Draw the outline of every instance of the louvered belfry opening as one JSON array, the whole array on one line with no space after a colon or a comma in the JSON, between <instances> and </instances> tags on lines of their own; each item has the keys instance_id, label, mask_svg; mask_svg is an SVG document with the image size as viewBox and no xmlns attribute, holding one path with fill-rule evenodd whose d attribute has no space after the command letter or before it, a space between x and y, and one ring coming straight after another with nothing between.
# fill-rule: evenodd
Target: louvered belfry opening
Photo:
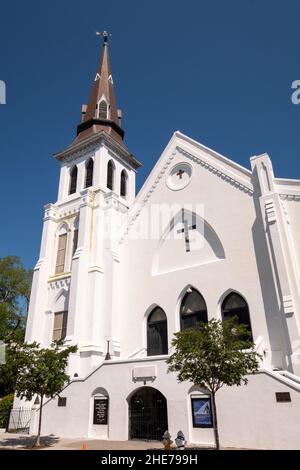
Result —
<instances>
[{"instance_id":1,"label":"louvered belfry opening","mask_svg":"<svg viewBox=\"0 0 300 470\"><path fill-rule=\"evenodd\" d=\"M114 165L111 159L108 163L107 168L107 188L111 190L114 190Z\"/></svg>"},{"instance_id":2,"label":"louvered belfry opening","mask_svg":"<svg viewBox=\"0 0 300 470\"><path fill-rule=\"evenodd\" d=\"M105 100L102 100L99 105L99 119L107 119L108 117L108 106Z\"/></svg>"},{"instance_id":3,"label":"louvered belfry opening","mask_svg":"<svg viewBox=\"0 0 300 470\"><path fill-rule=\"evenodd\" d=\"M120 189L120 194L122 197L126 197L127 195L127 181L128 179L127 174L125 170L122 170L121 174Z\"/></svg>"},{"instance_id":4,"label":"louvered belfry opening","mask_svg":"<svg viewBox=\"0 0 300 470\"><path fill-rule=\"evenodd\" d=\"M93 184L93 173L94 163L92 158L90 158L87 163L86 166L86 173L85 188L91 187Z\"/></svg>"},{"instance_id":5,"label":"louvered belfry opening","mask_svg":"<svg viewBox=\"0 0 300 470\"><path fill-rule=\"evenodd\" d=\"M69 194L72 194L76 192L77 186L77 179L78 171L77 166L74 166L71 171L70 174L70 181Z\"/></svg>"}]
</instances>

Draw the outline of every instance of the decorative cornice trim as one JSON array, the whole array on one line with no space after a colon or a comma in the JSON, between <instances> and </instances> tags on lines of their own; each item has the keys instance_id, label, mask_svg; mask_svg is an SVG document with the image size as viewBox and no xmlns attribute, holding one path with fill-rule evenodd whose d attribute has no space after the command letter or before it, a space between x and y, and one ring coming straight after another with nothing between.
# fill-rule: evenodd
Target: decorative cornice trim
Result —
<instances>
[{"instance_id":1,"label":"decorative cornice trim","mask_svg":"<svg viewBox=\"0 0 300 470\"><path fill-rule=\"evenodd\" d=\"M49 277L48 282L49 283L50 283L62 280L67 279L71 277L71 272L67 272L65 273L54 275Z\"/></svg>"},{"instance_id":2,"label":"decorative cornice trim","mask_svg":"<svg viewBox=\"0 0 300 470\"><path fill-rule=\"evenodd\" d=\"M74 160L78 158L87 152L95 152L99 146L104 144L123 159L135 170L141 166L141 163L129 152L125 146L122 146L111 137L104 131L100 131L100 132L81 142L74 144L72 144L63 151L58 153L54 154L54 158L55 158L61 161L70 161Z\"/></svg>"},{"instance_id":3,"label":"decorative cornice trim","mask_svg":"<svg viewBox=\"0 0 300 470\"><path fill-rule=\"evenodd\" d=\"M280 193L279 196L281 200L288 201L292 201L299 202L300 200L300 195L292 194L288 194Z\"/></svg>"},{"instance_id":4,"label":"decorative cornice trim","mask_svg":"<svg viewBox=\"0 0 300 470\"><path fill-rule=\"evenodd\" d=\"M178 152L182 154L186 157L195 162L201 165L201 166L235 187L243 192L249 194L251 197L253 194L253 188L252 188L241 182L237 179L233 178L224 172L202 159L191 154L185 150L178 146L176 148Z\"/></svg>"},{"instance_id":5,"label":"decorative cornice trim","mask_svg":"<svg viewBox=\"0 0 300 470\"><path fill-rule=\"evenodd\" d=\"M48 280L49 289L69 288L71 280L71 273L67 273L63 276L51 276L53 277Z\"/></svg>"}]
</instances>

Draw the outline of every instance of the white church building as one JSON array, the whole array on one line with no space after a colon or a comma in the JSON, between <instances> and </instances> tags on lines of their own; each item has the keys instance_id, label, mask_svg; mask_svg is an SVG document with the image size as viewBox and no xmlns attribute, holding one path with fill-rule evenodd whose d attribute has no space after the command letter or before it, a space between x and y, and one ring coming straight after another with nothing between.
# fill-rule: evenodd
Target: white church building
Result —
<instances>
[{"instance_id":1,"label":"white church building","mask_svg":"<svg viewBox=\"0 0 300 470\"><path fill-rule=\"evenodd\" d=\"M85 437L124 441L130 439L159 440L168 428L174 440L178 431L182 429L188 444L214 445L213 422L209 393L188 383L178 383L176 374L167 372L166 360L172 349L171 342L175 332L212 318L225 319L235 315L248 326L257 350L263 357L258 374L249 376L249 385L222 389L217 394L218 419L221 445L227 447L266 449L300 449L300 181L274 177L271 159L266 153L250 158L251 170L247 169L179 132L174 133L139 193L135 192L136 176L141 165L125 146L120 112L116 105L106 36L104 36L102 56L88 105L83 105L81 122L77 128L77 136L70 146L54 156L61 167L57 201L46 205L39 261L35 267L26 334L26 341L37 341L44 347L50 346L53 339L64 338L67 344L78 344L78 353L71 355L68 371L72 381L57 398L49 400L43 406L42 434L69 437ZM31 431L36 430L38 405L32 405Z\"/></svg>"}]
</instances>

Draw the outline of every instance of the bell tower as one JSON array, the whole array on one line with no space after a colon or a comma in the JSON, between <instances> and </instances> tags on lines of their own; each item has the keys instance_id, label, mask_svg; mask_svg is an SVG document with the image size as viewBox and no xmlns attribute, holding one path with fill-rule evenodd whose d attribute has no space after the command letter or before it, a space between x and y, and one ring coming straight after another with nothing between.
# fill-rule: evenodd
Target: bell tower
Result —
<instances>
[{"instance_id":1,"label":"bell tower","mask_svg":"<svg viewBox=\"0 0 300 470\"><path fill-rule=\"evenodd\" d=\"M81 121L77 127L77 134L71 145L54 156L61 166L57 202L46 205L40 254L39 259L35 267L26 334L26 341L37 341L46 346L50 345L53 339L63 338L67 344L78 344L78 353L70 358L69 373L84 376L105 359L108 341L110 345L110 355L112 359L121 355L121 345L119 339L118 281L120 260L118 250L119 229L125 221L127 213L135 198L135 179L136 171L141 165L128 150L124 142L124 131L121 126L121 111L117 108L109 56L108 32L97 33L103 37L101 58L94 80L88 104L82 106Z\"/></svg>"}]
</instances>

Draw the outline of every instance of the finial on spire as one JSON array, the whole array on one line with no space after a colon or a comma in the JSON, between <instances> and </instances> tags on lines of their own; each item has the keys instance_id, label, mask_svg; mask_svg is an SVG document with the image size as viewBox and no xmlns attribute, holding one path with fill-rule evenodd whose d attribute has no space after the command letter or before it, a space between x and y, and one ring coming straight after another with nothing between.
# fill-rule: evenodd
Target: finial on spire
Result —
<instances>
[{"instance_id":1,"label":"finial on spire","mask_svg":"<svg viewBox=\"0 0 300 470\"><path fill-rule=\"evenodd\" d=\"M96 36L102 36L103 38L104 44L108 43L108 38L112 36L112 34L107 32L108 31L104 31L102 32L96 31Z\"/></svg>"}]
</instances>

